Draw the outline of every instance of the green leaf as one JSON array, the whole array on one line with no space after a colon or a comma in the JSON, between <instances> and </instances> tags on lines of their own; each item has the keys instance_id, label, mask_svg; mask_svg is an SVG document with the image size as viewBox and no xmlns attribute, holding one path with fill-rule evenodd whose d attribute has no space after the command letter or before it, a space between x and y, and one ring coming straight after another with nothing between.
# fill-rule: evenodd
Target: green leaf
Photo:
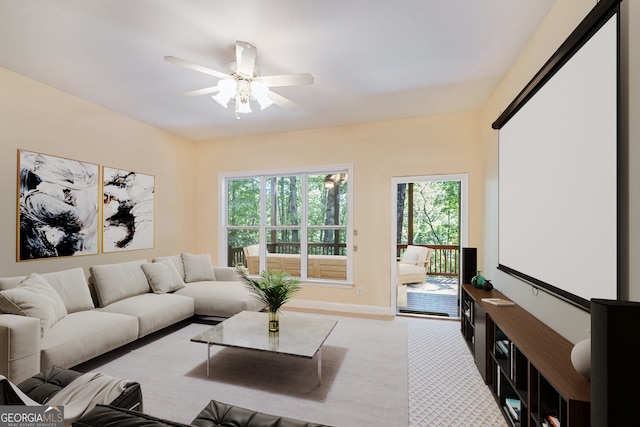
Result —
<instances>
[{"instance_id":1,"label":"green leaf","mask_svg":"<svg viewBox=\"0 0 640 427\"><path fill-rule=\"evenodd\" d=\"M289 276L286 272L275 270L263 270L260 274L259 278L255 279L248 276L246 271L242 266L238 266L237 270L246 286L254 295L255 298L269 308L270 311L278 311L300 288L300 281L296 278Z\"/></svg>"}]
</instances>

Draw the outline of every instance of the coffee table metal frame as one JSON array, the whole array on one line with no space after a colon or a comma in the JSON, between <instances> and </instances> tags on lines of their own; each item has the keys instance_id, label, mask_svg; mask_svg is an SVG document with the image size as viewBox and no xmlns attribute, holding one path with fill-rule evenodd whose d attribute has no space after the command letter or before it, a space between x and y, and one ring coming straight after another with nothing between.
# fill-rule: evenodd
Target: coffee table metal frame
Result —
<instances>
[{"instance_id":1,"label":"coffee table metal frame","mask_svg":"<svg viewBox=\"0 0 640 427\"><path fill-rule=\"evenodd\" d=\"M206 369L208 378L210 374L211 347L215 345L276 353L312 359L317 355L317 364L318 382L321 383L322 373L322 347L325 341L336 325L338 321L327 319L301 316L287 313L280 316L280 332L268 332L268 313L243 311L227 319L192 338L191 341L207 344L207 362Z\"/></svg>"}]
</instances>

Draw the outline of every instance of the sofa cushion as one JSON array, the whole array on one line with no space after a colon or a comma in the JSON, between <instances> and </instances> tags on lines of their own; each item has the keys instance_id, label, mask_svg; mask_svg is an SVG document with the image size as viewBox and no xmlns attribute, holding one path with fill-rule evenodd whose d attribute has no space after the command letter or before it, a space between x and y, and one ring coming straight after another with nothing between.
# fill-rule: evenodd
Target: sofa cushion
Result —
<instances>
[{"instance_id":1,"label":"sofa cushion","mask_svg":"<svg viewBox=\"0 0 640 427\"><path fill-rule=\"evenodd\" d=\"M175 267L183 281L185 277L184 266L181 255L174 255L172 256L162 256L153 258L153 263L164 261L169 261Z\"/></svg>"},{"instance_id":2,"label":"sofa cushion","mask_svg":"<svg viewBox=\"0 0 640 427\"><path fill-rule=\"evenodd\" d=\"M173 291L182 288L185 284L183 274L177 268L171 260L163 260L158 263L166 265L165 266L168 268L174 284L170 291Z\"/></svg>"},{"instance_id":3,"label":"sofa cushion","mask_svg":"<svg viewBox=\"0 0 640 427\"><path fill-rule=\"evenodd\" d=\"M135 261L122 263L101 265L95 265L90 268L99 305L103 307L112 303L128 297L150 292L150 287L146 276L140 266L148 261L143 259Z\"/></svg>"},{"instance_id":4,"label":"sofa cushion","mask_svg":"<svg viewBox=\"0 0 640 427\"><path fill-rule=\"evenodd\" d=\"M260 248L259 244L255 244L253 245L252 245L245 247L245 254L248 256L259 256L260 254Z\"/></svg>"},{"instance_id":5,"label":"sofa cushion","mask_svg":"<svg viewBox=\"0 0 640 427\"><path fill-rule=\"evenodd\" d=\"M66 308L68 313L94 308L94 304L91 296L89 287L82 268L75 268L58 272L44 273L40 274L60 296ZM10 289L18 286L28 276L16 276L14 277L8 277L0 278L0 291Z\"/></svg>"},{"instance_id":6,"label":"sofa cushion","mask_svg":"<svg viewBox=\"0 0 640 427\"><path fill-rule=\"evenodd\" d=\"M175 294L192 297L194 299L196 315L228 318L242 311L259 311L264 308L264 304L260 303L254 296L241 282L204 281L189 283L183 288L175 292Z\"/></svg>"},{"instance_id":7,"label":"sofa cushion","mask_svg":"<svg viewBox=\"0 0 640 427\"><path fill-rule=\"evenodd\" d=\"M45 404L50 398L56 394L63 388L82 375L82 373L68 369L64 369L57 367L51 367L51 368L40 372L37 374L18 384L18 388L33 400L41 404Z\"/></svg>"},{"instance_id":8,"label":"sofa cushion","mask_svg":"<svg viewBox=\"0 0 640 427\"><path fill-rule=\"evenodd\" d=\"M108 312L138 317L138 336L141 337L193 316L194 312L194 302L192 298L171 293L162 294L146 293L121 300L97 310Z\"/></svg>"},{"instance_id":9,"label":"sofa cushion","mask_svg":"<svg viewBox=\"0 0 640 427\"><path fill-rule=\"evenodd\" d=\"M216 281L234 281L241 282L243 280L236 267L214 266L214 273L216 277Z\"/></svg>"},{"instance_id":10,"label":"sofa cushion","mask_svg":"<svg viewBox=\"0 0 640 427\"><path fill-rule=\"evenodd\" d=\"M1 291L13 288L19 286L22 281L28 276L15 276L13 277L4 277L0 278L0 291Z\"/></svg>"},{"instance_id":11,"label":"sofa cushion","mask_svg":"<svg viewBox=\"0 0 640 427\"><path fill-rule=\"evenodd\" d=\"M185 282L212 281L216 280L211 260L210 254L200 254L196 255L187 253L181 253L181 257L183 262L185 275Z\"/></svg>"},{"instance_id":12,"label":"sofa cushion","mask_svg":"<svg viewBox=\"0 0 640 427\"><path fill-rule=\"evenodd\" d=\"M190 425L200 427L264 427L268 426L275 427L327 427L323 425L275 415L271 415L212 400L197 416ZM71 424L75 427L116 427L167 426L186 427L186 425L169 420L159 418L143 413L109 405L98 405Z\"/></svg>"},{"instance_id":13,"label":"sofa cushion","mask_svg":"<svg viewBox=\"0 0 640 427\"><path fill-rule=\"evenodd\" d=\"M132 316L95 310L87 310L69 314L55 324L42 339L40 344L41 350L40 370L46 370L53 366L58 366L64 368L70 368L133 341L138 338L138 319Z\"/></svg>"},{"instance_id":14,"label":"sofa cushion","mask_svg":"<svg viewBox=\"0 0 640 427\"><path fill-rule=\"evenodd\" d=\"M94 305L83 269L81 267L72 269L49 273L41 274L58 294L59 294L66 308L68 313L84 310L93 309Z\"/></svg>"},{"instance_id":15,"label":"sofa cushion","mask_svg":"<svg viewBox=\"0 0 640 427\"><path fill-rule=\"evenodd\" d=\"M85 414L79 419L73 422L72 427L79 427L150 427L154 426L163 427L189 427L188 425L162 419L140 412L109 405L102 405L98 404L91 411Z\"/></svg>"},{"instance_id":16,"label":"sofa cushion","mask_svg":"<svg viewBox=\"0 0 640 427\"><path fill-rule=\"evenodd\" d=\"M33 273L28 277L17 287L0 292L0 310L5 313L25 316L39 318L40 322L41 335L43 335L59 320L67 315L67 311L62 300L58 294L44 278L37 273Z\"/></svg>"},{"instance_id":17,"label":"sofa cushion","mask_svg":"<svg viewBox=\"0 0 640 427\"><path fill-rule=\"evenodd\" d=\"M154 293L165 293L174 291L185 286L184 281L170 260L165 260L154 263L146 263L141 266L145 274Z\"/></svg>"},{"instance_id":18,"label":"sofa cushion","mask_svg":"<svg viewBox=\"0 0 640 427\"><path fill-rule=\"evenodd\" d=\"M418 265L418 261L426 259L428 249L426 247L422 247L410 245L408 245L405 251L402 256L401 261L402 263L409 264Z\"/></svg>"},{"instance_id":19,"label":"sofa cushion","mask_svg":"<svg viewBox=\"0 0 640 427\"><path fill-rule=\"evenodd\" d=\"M398 275L408 275L412 274L425 275L426 278L426 272L425 267L412 264L397 263L399 264L397 265L398 271Z\"/></svg>"},{"instance_id":20,"label":"sofa cushion","mask_svg":"<svg viewBox=\"0 0 640 427\"><path fill-rule=\"evenodd\" d=\"M262 427L266 426L289 427L323 427L323 425L285 417L258 412L253 410L231 405L213 400L211 400L192 422L192 426L205 427L236 426L249 427Z\"/></svg>"}]
</instances>

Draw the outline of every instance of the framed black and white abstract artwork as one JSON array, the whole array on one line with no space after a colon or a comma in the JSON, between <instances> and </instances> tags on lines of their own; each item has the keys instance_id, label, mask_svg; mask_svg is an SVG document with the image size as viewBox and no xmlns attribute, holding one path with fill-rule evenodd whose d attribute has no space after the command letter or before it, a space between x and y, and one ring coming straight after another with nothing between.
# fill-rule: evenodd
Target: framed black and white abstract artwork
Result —
<instances>
[{"instance_id":1,"label":"framed black and white abstract artwork","mask_svg":"<svg viewBox=\"0 0 640 427\"><path fill-rule=\"evenodd\" d=\"M17 260L21 261L48 258L97 254L99 246L98 238L99 228L99 165L28 151L18 149L18 201Z\"/></svg>"},{"instance_id":2,"label":"framed black and white abstract artwork","mask_svg":"<svg viewBox=\"0 0 640 427\"><path fill-rule=\"evenodd\" d=\"M155 181L155 176L107 167L103 167L103 252L115 252L128 250L149 249L154 247Z\"/></svg>"}]
</instances>

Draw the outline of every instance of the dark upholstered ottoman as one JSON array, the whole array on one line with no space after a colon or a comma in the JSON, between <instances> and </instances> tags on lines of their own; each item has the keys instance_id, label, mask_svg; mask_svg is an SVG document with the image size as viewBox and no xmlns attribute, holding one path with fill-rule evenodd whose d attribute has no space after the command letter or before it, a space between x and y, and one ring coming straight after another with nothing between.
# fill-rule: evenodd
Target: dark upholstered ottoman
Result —
<instances>
[{"instance_id":1,"label":"dark upholstered ottoman","mask_svg":"<svg viewBox=\"0 0 640 427\"><path fill-rule=\"evenodd\" d=\"M263 427L267 426L286 427L328 427L320 424L311 423L295 419L271 415L231 405L212 400L200 413L192 422L192 425L200 427L216 427L227 426L250 427Z\"/></svg>"},{"instance_id":2,"label":"dark upholstered ottoman","mask_svg":"<svg viewBox=\"0 0 640 427\"><path fill-rule=\"evenodd\" d=\"M212 400L192 422L190 426L205 427L328 427L323 425L278 416L270 415L230 405ZM150 415L106 405L97 405L92 411L73 423L73 427L152 427L187 427L186 425L154 417Z\"/></svg>"},{"instance_id":3,"label":"dark upholstered ottoman","mask_svg":"<svg viewBox=\"0 0 640 427\"><path fill-rule=\"evenodd\" d=\"M146 414L131 410L108 405L96 405L91 411L72 423L72 427L191 427L184 424L162 419Z\"/></svg>"},{"instance_id":4,"label":"dark upholstered ottoman","mask_svg":"<svg viewBox=\"0 0 640 427\"><path fill-rule=\"evenodd\" d=\"M82 373L67 369L53 367L34 376L20 383L17 387L30 398L39 403L44 405L55 395L61 390L83 374ZM110 404L114 406L130 409L142 410L142 393L139 383L132 383L114 400ZM0 404L23 404L20 400L16 401L17 396L13 396L12 390L5 388L0 394Z\"/></svg>"}]
</instances>

